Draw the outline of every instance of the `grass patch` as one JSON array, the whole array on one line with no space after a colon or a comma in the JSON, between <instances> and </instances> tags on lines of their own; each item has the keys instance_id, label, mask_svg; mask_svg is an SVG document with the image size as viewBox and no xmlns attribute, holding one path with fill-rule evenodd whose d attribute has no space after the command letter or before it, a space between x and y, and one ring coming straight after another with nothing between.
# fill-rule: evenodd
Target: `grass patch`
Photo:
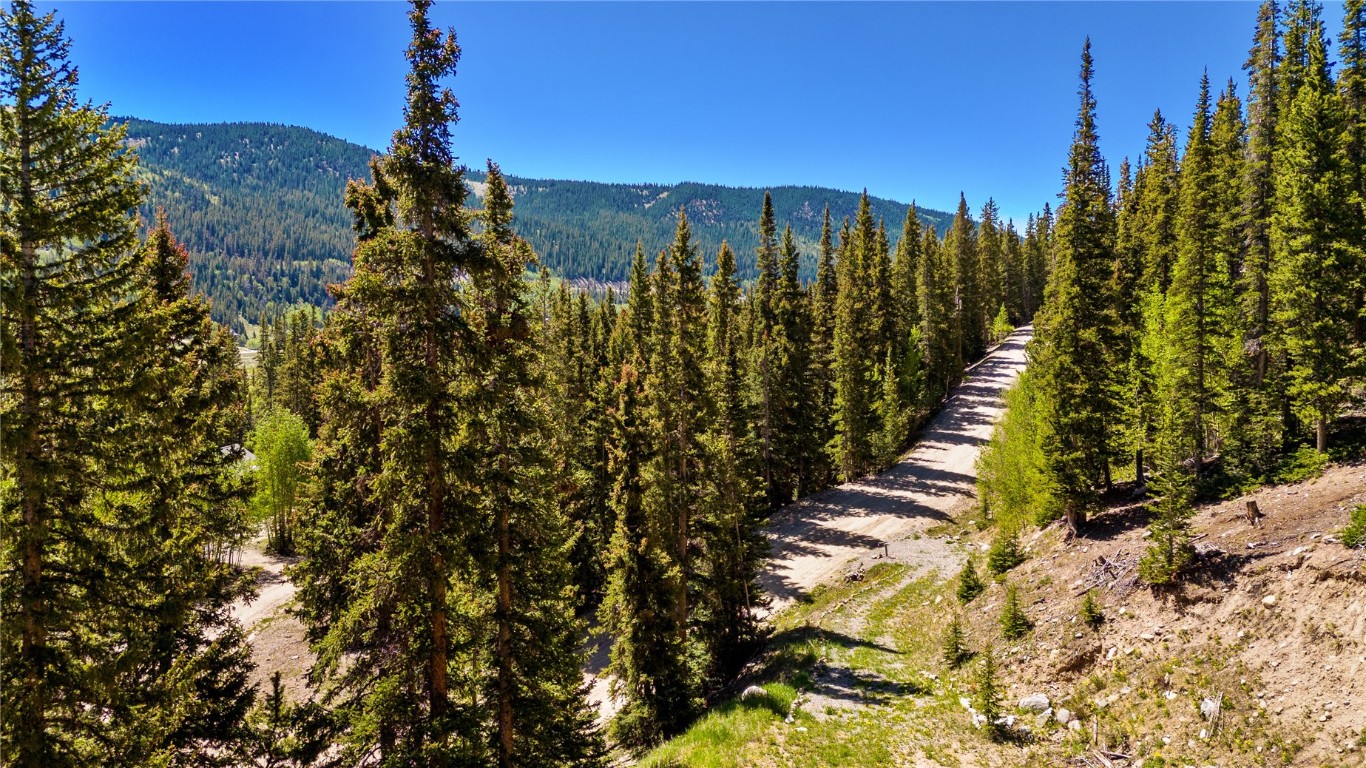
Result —
<instances>
[{"instance_id":1,"label":"grass patch","mask_svg":"<svg viewBox=\"0 0 1366 768\"><path fill-rule=\"evenodd\" d=\"M729 700L719 705L703 717L685 733L650 753L638 765L647 767L684 766L691 768L726 768L751 764L755 749L761 750L768 741L765 736L773 725L782 722L798 692L793 685L775 682L763 686L766 696Z\"/></svg>"}]
</instances>

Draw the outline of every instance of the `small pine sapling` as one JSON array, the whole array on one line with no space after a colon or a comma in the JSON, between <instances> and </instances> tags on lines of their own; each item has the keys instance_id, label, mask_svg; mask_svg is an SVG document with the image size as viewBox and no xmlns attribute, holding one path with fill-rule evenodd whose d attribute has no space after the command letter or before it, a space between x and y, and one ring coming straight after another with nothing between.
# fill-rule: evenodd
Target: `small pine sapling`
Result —
<instances>
[{"instance_id":1,"label":"small pine sapling","mask_svg":"<svg viewBox=\"0 0 1366 768\"><path fill-rule=\"evenodd\" d=\"M1017 533L1013 530L1000 529L993 541L988 554L987 567L992 574L999 577L1023 562L1024 558L1020 548Z\"/></svg>"},{"instance_id":2,"label":"small pine sapling","mask_svg":"<svg viewBox=\"0 0 1366 768\"><path fill-rule=\"evenodd\" d=\"M1098 630L1100 626L1104 623L1105 618L1100 605L1095 598L1093 591L1088 590L1081 606L1079 613L1079 617L1081 621L1094 630Z\"/></svg>"},{"instance_id":3,"label":"small pine sapling","mask_svg":"<svg viewBox=\"0 0 1366 768\"><path fill-rule=\"evenodd\" d=\"M1025 614L1021 606L1016 587L1008 584L1006 592L1006 599L1000 620L1002 635L1006 640L1017 640L1023 637L1031 630L1033 625Z\"/></svg>"},{"instance_id":4,"label":"small pine sapling","mask_svg":"<svg viewBox=\"0 0 1366 768\"><path fill-rule=\"evenodd\" d=\"M966 561L962 570L959 575L959 581L957 591L957 596L960 603L966 604L971 602L985 590L985 586L976 572L972 559L970 556Z\"/></svg>"},{"instance_id":5,"label":"small pine sapling","mask_svg":"<svg viewBox=\"0 0 1366 768\"><path fill-rule=\"evenodd\" d=\"M956 614L950 624L944 638L942 648L943 658L951 669L956 669L973 657L973 653L966 645L966 640L961 621Z\"/></svg>"},{"instance_id":6,"label":"small pine sapling","mask_svg":"<svg viewBox=\"0 0 1366 768\"><path fill-rule=\"evenodd\" d=\"M989 643L981 654L982 658L977 671L976 685L977 689L975 702L978 714L986 720L983 727L988 736L993 740L999 739L1003 734L1003 726L997 721L1001 719L1003 697L998 676L998 671L993 647Z\"/></svg>"}]
</instances>

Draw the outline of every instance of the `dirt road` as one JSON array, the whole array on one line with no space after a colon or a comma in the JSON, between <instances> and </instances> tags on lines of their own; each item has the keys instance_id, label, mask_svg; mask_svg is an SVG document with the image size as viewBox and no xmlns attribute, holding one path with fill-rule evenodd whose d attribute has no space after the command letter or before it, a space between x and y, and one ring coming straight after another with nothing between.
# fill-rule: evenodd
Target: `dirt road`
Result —
<instances>
[{"instance_id":1,"label":"dirt road","mask_svg":"<svg viewBox=\"0 0 1366 768\"><path fill-rule=\"evenodd\" d=\"M990 437L992 426L1003 410L1001 397L1025 366L1025 344L1032 335L1032 326L1017 330L1000 346L970 370L966 379L937 417L933 419L911 451L898 464L880 474L844 484L796 502L775 513L767 534L772 545L771 561L759 580L772 599L771 611L779 611L820 583L837 578L854 559L876 557L887 546L893 559L916 561L926 565L946 565L956 559L950 547L910 537L948 519L950 511L975 496L975 464L981 445Z\"/></svg>"}]
</instances>

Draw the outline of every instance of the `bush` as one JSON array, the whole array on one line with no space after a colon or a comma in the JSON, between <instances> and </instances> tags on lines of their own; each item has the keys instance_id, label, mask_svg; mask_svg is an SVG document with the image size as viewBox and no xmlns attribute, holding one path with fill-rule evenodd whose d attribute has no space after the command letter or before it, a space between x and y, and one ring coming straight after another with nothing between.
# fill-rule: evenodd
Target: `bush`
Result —
<instances>
[{"instance_id":1,"label":"bush","mask_svg":"<svg viewBox=\"0 0 1366 768\"><path fill-rule=\"evenodd\" d=\"M950 667L955 669L972 658L973 654L967 646L960 618L955 615L945 635L942 645L943 658Z\"/></svg>"},{"instance_id":2,"label":"bush","mask_svg":"<svg viewBox=\"0 0 1366 768\"><path fill-rule=\"evenodd\" d=\"M1033 626L1021 607L1016 587L1010 584L1007 588L1006 602L1000 620L1002 635L1006 640L1017 640L1025 636L1031 630Z\"/></svg>"},{"instance_id":3,"label":"bush","mask_svg":"<svg viewBox=\"0 0 1366 768\"><path fill-rule=\"evenodd\" d=\"M1341 540L1343 544L1350 548L1366 547L1366 504L1358 506L1352 511L1349 524L1341 533Z\"/></svg>"},{"instance_id":4,"label":"bush","mask_svg":"<svg viewBox=\"0 0 1366 768\"><path fill-rule=\"evenodd\" d=\"M1276 484L1290 484L1316 478L1322 475L1323 471L1329 460L1328 454L1309 447L1302 447L1294 452L1285 456L1274 478Z\"/></svg>"},{"instance_id":5,"label":"bush","mask_svg":"<svg viewBox=\"0 0 1366 768\"><path fill-rule=\"evenodd\" d=\"M1184 570L1194 559L1189 523L1192 512L1191 503L1194 493L1194 481L1189 471L1174 462L1169 461L1155 481L1161 495L1155 505L1155 514L1148 527L1151 534L1148 547L1138 564L1138 572L1141 579L1150 586L1159 587L1173 584Z\"/></svg>"},{"instance_id":6,"label":"bush","mask_svg":"<svg viewBox=\"0 0 1366 768\"><path fill-rule=\"evenodd\" d=\"M959 601L964 604L970 603L985 590L985 586L977 574L971 557L969 557L959 575L959 582L957 590L957 596Z\"/></svg>"},{"instance_id":7,"label":"bush","mask_svg":"<svg viewBox=\"0 0 1366 768\"><path fill-rule=\"evenodd\" d=\"M1103 613L1099 604L1095 599L1093 591L1088 590L1086 594L1079 612L1079 618L1088 626L1094 630L1099 628L1105 621Z\"/></svg>"},{"instance_id":8,"label":"bush","mask_svg":"<svg viewBox=\"0 0 1366 768\"><path fill-rule=\"evenodd\" d=\"M1024 561L1024 557L1020 547L1017 534L1003 529L999 529L988 553L987 565L990 572L997 576L1001 576Z\"/></svg>"}]
</instances>

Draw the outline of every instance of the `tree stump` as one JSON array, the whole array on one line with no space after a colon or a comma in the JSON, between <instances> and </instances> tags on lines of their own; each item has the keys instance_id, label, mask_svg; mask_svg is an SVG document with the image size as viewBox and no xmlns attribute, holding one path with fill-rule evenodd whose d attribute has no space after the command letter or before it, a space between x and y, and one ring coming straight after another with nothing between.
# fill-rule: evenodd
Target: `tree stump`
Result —
<instances>
[{"instance_id":1,"label":"tree stump","mask_svg":"<svg viewBox=\"0 0 1366 768\"><path fill-rule=\"evenodd\" d=\"M1255 527L1259 526L1259 519L1263 516L1260 512L1256 500L1248 500L1246 503L1246 516L1248 521L1251 526Z\"/></svg>"}]
</instances>

